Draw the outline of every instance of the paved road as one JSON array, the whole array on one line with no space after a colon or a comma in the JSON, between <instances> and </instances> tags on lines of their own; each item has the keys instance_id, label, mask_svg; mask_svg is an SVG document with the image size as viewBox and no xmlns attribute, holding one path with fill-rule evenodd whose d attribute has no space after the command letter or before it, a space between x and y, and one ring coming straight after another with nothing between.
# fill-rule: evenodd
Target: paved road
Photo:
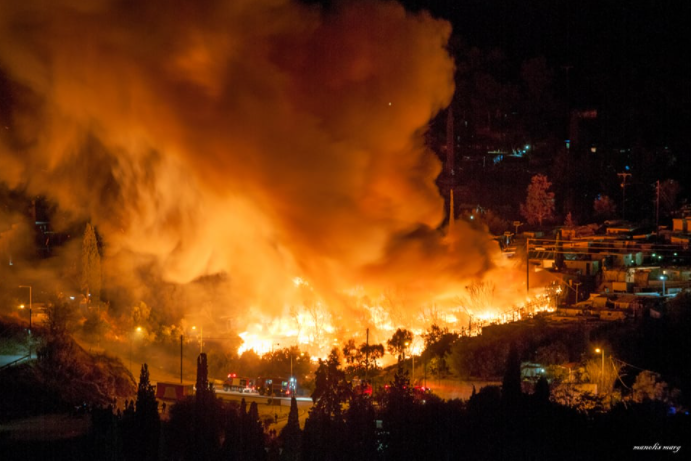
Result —
<instances>
[{"instance_id":1,"label":"paved road","mask_svg":"<svg viewBox=\"0 0 692 467\"><path fill-rule=\"evenodd\" d=\"M269 398L274 400L274 405L290 406L291 397L277 397L271 398L268 396L263 396L256 393L241 393L233 391L226 391L222 389L216 388L215 391L217 395L221 395L223 399L238 400L244 398L248 401L255 401L259 403L268 403ZM313 400L309 397L300 396L295 398L300 406L306 403L312 406Z\"/></svg>"}]
</instances>

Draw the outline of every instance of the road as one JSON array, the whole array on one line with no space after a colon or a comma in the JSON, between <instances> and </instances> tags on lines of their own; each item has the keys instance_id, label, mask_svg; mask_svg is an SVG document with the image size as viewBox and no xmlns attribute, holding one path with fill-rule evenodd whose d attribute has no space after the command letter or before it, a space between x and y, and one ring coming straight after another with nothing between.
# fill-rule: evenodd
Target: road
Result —
<instances>
[{"instance_id":1,"label":"road","mask_svg":"<svg viewBox=\"0 0 692 467\"><path fill-rule=\"evenodd\" d=\"M216 393L219 398L223 400L234 400L239 402L244 398L247 404L255 401L258 405L258 409L260 417L271 416L275 417L276 422L270 425L270 428L280 432L286 424L290 410L291 399L287 397L276 397L272 398L257 394L233 392L227 392L222 389L216 389ZM308 414L313 405L313 400L309 397L296 397L299 414L299 420L301 427L303 427Z\"/></svg>"},{"instance_id":2,"label":"road","mask_svg":"<svg viewBox=\"0 0 692 467\"><path fill-rule=\"evenodd\" d=\"M223 399L236 400L240 400L244 398L248 401L255 401L259 403L262 402L271 405L268 401L272 399L276 402L281 402L273 405L283 405L290 406L291 397L275 397L263 396L257 393L243 393L216 388L215 390L216 394L224 396ZM300 406L301 403L309 403L312 407L312 398L300 396L295 398Z\"/></svg>"}]
</instances>

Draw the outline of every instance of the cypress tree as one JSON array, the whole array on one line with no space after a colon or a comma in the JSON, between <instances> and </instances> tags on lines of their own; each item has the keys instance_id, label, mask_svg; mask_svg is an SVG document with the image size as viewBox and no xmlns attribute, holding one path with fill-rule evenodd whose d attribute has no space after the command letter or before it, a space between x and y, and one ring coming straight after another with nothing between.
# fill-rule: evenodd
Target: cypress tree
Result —
<instances>
[{"instance_id":1,"label":"cypress tree","mask_svg":"<svg viewBox=\"0 0 692 467\"><path fill-rule=\"evenodd\" d=\"M503 377L502 392L502 398L505 403L512 404L517 402L520 397L522 392L521 387L521 362L518 350L514 342L510 347L506 362L506 369Z\"/></svg>"},{"instance_id":2,"label":"cypress tree","mask_svg":"<svg viewBox=\"0 0 692 467\"><path fill-rule=\"evenodd\" d=\"M82 252L82 263L81 288L87 298L88 301L95 300L100 300L101 282L101 262L95 230L91 224L87 223L83 237Z\"/></svg>"},{"instance_id":3,"label":"cypress tree","mask_svg":"<svg viewBox=\"0 0 692 467\"><path fill-rule=\"evenodd\" d=\"M216 422L218 418L217 407L215 395L208 382L208 374L207 355L202 352L198 357L198 363L196 385L194 420L195 445L194 452L190 454L193 460L212 460L217 453L220 441L216 436Z\"/></svg>"},{"instance_id":4,"label":"cypress tree","mask_svg":"<svg viewBox=\"0 0 692 467\"><path fill-rule=\"evenodd\" d=\"M299 415L296 398L292 396L290 410L287 423L281 432L279 437L281 442L282 447L281 460L295 461L300 460L300 456L302 432L300 428L299 419Z\"/></svg>"},{"instance_id":5,"label":"cypress tree","mask_svg":"<svg viewBox=\"0 0 692 467\"><path fill-rule=\"evenodd\" d=\"M140 454L135 458L146 460L156 460L158 456L158 450L160 434L160 420L154 387L150 384L149 372L147 364L143 364L141 369L136 401L135 408L135 424L137 435L137 442L134 448Z\"/></svg>"},{"instance_id":6,"label":"cypress tree","mask_svg":"<svg viewBox=\"0 0 692 467\"><path fill-rule=\"evenodd\" d=\"M264 460L265 455L264 434L263 428L259 418L258 407L256 402L252 402L251 404L246 418L247 442L246 450L248 457L242 460Z\"/></svg>"}]
</instances>

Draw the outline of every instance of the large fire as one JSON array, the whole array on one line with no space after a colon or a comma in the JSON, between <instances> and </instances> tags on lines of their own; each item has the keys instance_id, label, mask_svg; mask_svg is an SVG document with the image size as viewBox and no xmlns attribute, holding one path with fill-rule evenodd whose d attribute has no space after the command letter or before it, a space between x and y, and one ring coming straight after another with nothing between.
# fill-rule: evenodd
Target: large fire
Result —
<instances>
[{"instance_id":1,"label":"large fire","mask_svg":"<svg viewBox=\"0 0 692 467\"><path fill-rule=\"evenodd\" d=\"M123 303L147 302L164 333L185 320L204 326L205 334L218 329L235 331L243 340L242 348L268 353L277 345L301 345L313 355L325 355L331 346L345 338L363 339L368 328L373 342L384 343L399 326L415 332L414 351L422 349L420 335L434 322L461 333L478 334L486 323L509 321L552 306L544 296L526 296L521 272L499 255L488 233L459 220L453 233L438 230L446 214L435 180L441 169L440 159L425 146L423 135L430 119L450 103L454 90L454 64L446 48L452 27L424 12L412 14L395 2L344 1L325 9L291 0L139 2L24 1L0 3L0 91L9 107L2 115L7 124L0 137L1 183L32 196L42 195L57 207L52 221L57 231L91 221L103 240L103 285ZM57 250L68 267L76 265L74 243ZM173 296L161 292L162 284L178 284Z\"/></svg>"},{"instance_id":2,"label":"large fire","mask_svg":"<svg viewBox=\"0 0 692 467\"><path fill-rule=\"evenodd\" d=\"M530 297L519 295L520 300L512 305L503 304L501 300L494 300L487 284L474 284L471 296L477 299L482 295L486 305L476 308L469 304L469 300L458 298L455 303L440 305L432 304L432 308L412 314L407 313L408 318L395 319L384 295L374 302L366 296L356 293L363 288L352 289L347 295L352 299L352 306L357 308L365 326L383 342L393 334L398 326L412 331L414 338L410 348L411 354L418 355L424 350L423 334L434 324L462 335L473 336L481 334L484 327L494 324L502 324L532 317L539 313L555 311L558 298L562 291L560 287L547 287ZM313 309L302 306L290 307L289 316L274 319L265 326L255 323L251 324L246 331L240 334L244 344L238 350L239 354L251 349L260 355L276 350L277 346L297 346L318 357L324 357L330 349L348 338L358 338L364 341L364 328L335 328L329 311L317 303ZM296 287L308 287L308 282L301 278L295 278Z\"/></svg>"}]
</instances>

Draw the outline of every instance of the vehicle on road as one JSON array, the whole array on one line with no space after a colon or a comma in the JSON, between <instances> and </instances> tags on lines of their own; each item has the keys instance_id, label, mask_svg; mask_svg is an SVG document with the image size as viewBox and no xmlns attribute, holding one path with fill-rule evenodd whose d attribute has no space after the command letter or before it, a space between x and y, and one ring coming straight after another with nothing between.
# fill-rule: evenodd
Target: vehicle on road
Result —
<instances>
[{"instance_id":1,"label":"vehicle on road","mask_svg":"<svg viewBox=\"0 0 692 467\"><path fill-rule=\"evenodd\" d=\"M243 392L247 389L255 389L255 383L254 379L246 377L240 377L235 373L229 373L227 379L223 384L223 389L227 392Z\"/></svg>"},{"instance_id":2,"label":"vehicle on road","mask_svg":"<svg viewBox=\"0 0 692 467\"><path fill-rule=\"evenodd\" d=\"M261 377L256 380L257 384L256 387L260 395L265 395L279 397L290 397L291 395L296 394L297 386L297 381L295 377L285 378L271 378Z\"/></svg>"}]
</instances>

